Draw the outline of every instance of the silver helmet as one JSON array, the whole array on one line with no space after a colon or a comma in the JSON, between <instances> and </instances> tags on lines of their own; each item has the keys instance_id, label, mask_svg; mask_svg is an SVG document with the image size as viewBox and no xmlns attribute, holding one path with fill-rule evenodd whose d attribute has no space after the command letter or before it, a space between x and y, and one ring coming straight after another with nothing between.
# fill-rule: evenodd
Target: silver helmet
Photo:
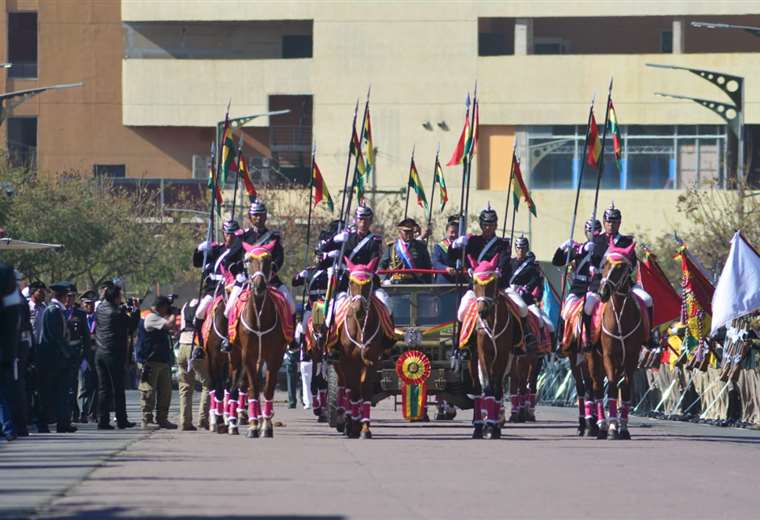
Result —
<instances>
[{"instance_id":1,"label":"silver helmet","mask_svg":"<svg viewBox=\"0 0 760 520\"><path fill-rule=\"evenodd\" d=\"M620 222L622 219L622 215L620 210L615 206L613 201L610 206L605 210L603 217L605 222Z\"/></svg>"},{"instance_id":2,"label":"silver helmet","mask_svg":"<svg viewBox=\"0 0 760 520\"><path fill-rule=\"evenodd\" d=\"M356 209L354 215L355 219L372 219L374 216L373 210L369 207L361 203Z\"/></svg>"},{"instance_id":3,"label":"silver helmet","mask_svg":"<svg viewBox=\"0 0 760 520\"><path fill-rule=\"evenodd\" d=\"M252 216L258 214L267 214L267 209L265 204L261 200L257 199L250 204L248 212L249 216Z\"/></svg>"},{"instance_id":4,"label":"silver helmet","mask_svg":"<svg viewBox=\"0 0 760 520\"><path fill-rule=\"evenodd\" d=\"M489 201L487 207L483 209L480 213L479 218L479 222L482 224L488 223L491 224L496 224L498 221L498 217L496 212L491 206Z\"/></svg>"},{"instance_id":5,"label":"silver helmet","mask_svg":"<svg viewBox=\"0 0 760 520\"><path fill-rule=\"evenodd\" d=\"M515 247L518 249L530 250L530 246L528 238L521 234L521 236L516 239L515 242Z\"/></svg>"},{"instance_id":6,"label":"silver helmet","mask_svg":"<svg viewBox=\"0 0 760 520\"><path fill-rule=\"evenodd\" d=\"M240 226L238 222L232 219L224 220L223 227L223 232L226 234L232 234L240 230Z\"/></svg>"}]
</instances>

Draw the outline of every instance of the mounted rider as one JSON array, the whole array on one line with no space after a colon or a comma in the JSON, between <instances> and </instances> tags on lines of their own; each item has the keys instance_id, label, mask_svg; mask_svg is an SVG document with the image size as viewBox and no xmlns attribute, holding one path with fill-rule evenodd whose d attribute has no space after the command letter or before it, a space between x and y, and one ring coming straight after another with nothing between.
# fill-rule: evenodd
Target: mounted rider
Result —
<instances>
[{"instance_id":1,"label":"mounted rider","mask_svg":"<svg viewBox=\"0 0 760 520\"><path fill-rule=\"evenodd\" d=\"M396 225L399 231L399 238L386 244L387 248L379 265L381 269L396 270L428 269L432 268L430 256L424 241L414 238L415 232L419 227L415 220L411 218L405 218ZM385 275L384 285L391 284L429 284L432 280L432 275L424 273L390 273Z\"/></svg>"},{"instance_id":2,"label":"mounted rider","mask_svg":"<svg viewBox=\"0 0 760 520\"><path fill-rule=\"evenodd\" d=\"M583 351L588 351L592 348L591 341L592 317L596 307L601 302L598 292L601 276L600 268L607 245L602 234L602 226L600 221L592 217L585 222L584 229L587 240L583 243L579 243L569 240L559 246L555 252L552 261L553 266L561 267L571 263L574 265L570 280L570 289L563 305L563 318L568 323L568 317L566 313L577 301L584 300L583 310L581 314L585 333L582 339Z\"/></svg>"},{"instance_id":3,"label":"mounted rider","mask_svg":"<svg viewBox=\"0 0 760 520\"><path fill-rule=\"evenodd\" d=\"M523 323L523 330L527 330L525 322L528 312L528 307L522 297L509 288L509 282L512 276L511 257L511 245L509 239L499 237L495 234L498 222L498 217L496 212L489 204L480 212L479 221L482 232L480 235L463 235L454 240L449 248L449 257L455 260L460 257L463 247L466 257L470 257L479 263L490 260L499 255L498 267L501 275L500 282L501 286L514 304ZM457 316L460 321L469 305L476 297L474 291L470 288L463 296L459 307Z\"/></svg>"},{"instance_id":4,"label":"mounted rider","mask_svg":"<svg viewBox=\"0 0 760 520\"><path fill-rule=\"evenodd\" d=\"M551 322L545 316L537 304L543 289L543 274L533 252L530 252L530 242L523 234L515 240L515 249L516 255L511 261L511 276L509 280L509 287L522 298L531 313L535 315L541 328L548 327L550 331L554 331ZM530 328L525 328L526 334L530 336Z\"/></svg>"}]
</instances>

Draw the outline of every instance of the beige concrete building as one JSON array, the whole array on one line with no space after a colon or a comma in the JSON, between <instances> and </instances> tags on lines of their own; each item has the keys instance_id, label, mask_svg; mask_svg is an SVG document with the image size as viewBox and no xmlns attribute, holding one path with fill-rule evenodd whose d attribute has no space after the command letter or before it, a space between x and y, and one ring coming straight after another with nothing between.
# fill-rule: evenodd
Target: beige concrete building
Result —
<instances>
[{"instance_id":1,"label":"beige concrete building","mask_svg":"<svg viewBox=\"0 0 760 520\"><path fill-rule=\"evenodd\" d=\"M129 177L203 178L213 126L231 100L233 117L288 107L289 116L256 119L245 132L246 152L255 168L256 183L306 182L311 142L317 145L319 163L334 197L341 188L354 105L372 85L371 110L377 161L376 189L380 193L405 186L412 147L427 191L437 145L445 162L454 147L463 121L465 95L477 80L480 103L480 144L474 171L470 210L477 210L490 200L502 213L511 149L516 141L528 183L538 207L538 219L529 220L524 207L518 214L516 229L530 234L537 254L545 259L557 244L567 238L574 193L582 165L585 124L592 95L596 94L596 113L601 126L609 77L614 76L613 98L623 131L623 159L620 169L608 155L599 203L604 208L612 199L624 212L624 228L658 234L682 225L673 205L684 187L693 182L730 184L733 168L731 137L721 117L691 102L654 96L658 91L729 102L719 89L689 72L645 67L648 62L719 71L745 77L744 117L746 140L750 144L760 121L760 39L742 31L697 29L689 22L703 20L760 26L760 3L743 1L614 1L568 2L560 0L504 1L429 1L89 0L0 0L8 28L19 11L36 11L39 50L34 78L9 78L3 88L8 89L53 82L86 81L84 89L41 96L14 111L14 118L37 117L35 141L37 161L44 172L70 168ZM449 213L458 210L461 169L445 168L450 197ZM580 222L590 214L594 190L582 191ZM29 128L9 120L7 138L9 145ZM757 180L760 162L748 151L745 170ZM14 38L10 33L5 55L12 60ZM583 185L593 186L593 174L587 168Z\"/></svg>"}]
</instances>

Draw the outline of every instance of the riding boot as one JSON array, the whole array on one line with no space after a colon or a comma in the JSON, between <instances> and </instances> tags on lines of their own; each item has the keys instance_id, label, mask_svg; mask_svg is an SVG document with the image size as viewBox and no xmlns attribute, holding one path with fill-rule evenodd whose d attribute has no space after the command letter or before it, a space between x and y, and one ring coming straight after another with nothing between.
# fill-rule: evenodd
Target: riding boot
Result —
<instances>
[{"instance_id":1,"label":"riding boot","mask_svg":"<svg viewBox=\"0 0 760 520\"><path fill-rule=\"evenodd\" d=\"M204 320L197 318L193 320L193 326L197 336L198 344L194 346L191 355L191 360L198 360L203 359L204 354L202 346L203 345L202 328L203 322Z\"/></svg>"},{"instance_id":2,"label":"riding boot","mask_svg":"<svg viewBox=\"0 0 760 520\"><path fill-rule=\"evenodd\" d=\"M520 319L523 332L526 349L527 351L536 339L528 323L528 316L519 318Z\"/></svg>"},{"instance_id":3,"label":"riding boot","mask_svg":"<svg viewBox=\"0 0 760 520\"><path fill-rule=\"evenodd\" d=\"M593 348L591 337L592 321L592 317L588 315L584 312L581 312L583 323L583 347L582 349L584 353L592 352Z\"/></svg>"}]
</instances>

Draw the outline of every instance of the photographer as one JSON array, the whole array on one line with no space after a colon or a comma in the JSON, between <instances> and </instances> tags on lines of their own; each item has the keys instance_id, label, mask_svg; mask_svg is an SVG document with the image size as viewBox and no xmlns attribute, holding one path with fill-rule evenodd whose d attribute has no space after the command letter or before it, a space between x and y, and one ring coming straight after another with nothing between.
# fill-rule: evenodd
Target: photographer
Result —
<instances>
[{"instance_id":1,"label":"photographer","mask_svg":"<svg viewBox=\"0 0 760 520\"><path fill-rule=\"evenodd\" d=\"M165 296L157 296L153 306L145 316L141 324L142 329L138 334L139 338L136 347L136 357L141 366L140 384L138 388L141 392L142 412L142 429L148 429L153 422L153 410L156 409L156 423L159 428L170 429L176 429L177 425L168 421L168 413L171 400L171 367L173 358L171 335L176 327L176 319L172 312L172 300Z\"/></svg>"},{"instance_id":2,"label":"photographer","mask_svg":"<svg viewBox=\"0 0 760 520\"><path fill-rule=\"evenodd\" d=\"M110 430L115 428L110 424L110 404L113 400L118 429L133 428L136 424L127 420L124 384L125 367L128 360L128 337L135 329L140 317L134 310L130 312L122 303L122 288L112 283L104 285L103 298L95 313L97 325L95 333L96 348L95 359L98 381L98 406L99 410L98 429Z\"/></svg>"}]
</instances>

